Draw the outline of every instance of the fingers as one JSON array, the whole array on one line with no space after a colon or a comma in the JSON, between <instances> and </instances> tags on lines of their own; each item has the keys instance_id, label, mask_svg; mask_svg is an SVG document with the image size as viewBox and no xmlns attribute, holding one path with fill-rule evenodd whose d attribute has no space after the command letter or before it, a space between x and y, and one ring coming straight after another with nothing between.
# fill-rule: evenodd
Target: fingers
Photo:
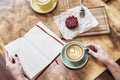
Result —
<instances>
[{"instance_id":1,"label":"fingers","mask_svg":"<svg viewBox=\"0 0 120 80\"><path fill-rule=\"evenodd\" d=\"M8 55L8 53L9 52L5 51L5 56L6 64L10 63L11 61L12 63L12 57Z\"/></svg>"},{"instance_id":2,"label":"fingers","mask_svg":"<svg viewBox=\"0 0 120 80\"><path fill-rule=\"evenodd\" d=\"M10 55L10 58L7 51L5 51L5 55L6 65L6 70L11 63L12 65L12 57Z\"/></svg>"},{"instance_id":3,"label":"fingers","mask_svg":"<svg viewBox=\"0 0 120 80\"><path fill-rule=\"evenodd\" d=\"M13 63L18 63L19 61L19 59L16 53L15 56L9 56L7 51L5 51L5 56L6 64Z\"/></svg>"},{"instance_id":4,"label":"fingers","mask_svg":"<svg viewBox=\"0 0 120 80\"><path fill-rule=\"evenodd\" d=\"M94 57L98 56L97 55L97 53L90 49L89 49L88 53Z\"/></svg>"},{"instance_id":5,"label":"fingers","mask_svg":"<svg viewBox=\"0 0 120 80\"><path fill-rule=\"evenodd\" d=\"M87 43L87 48L89 49L88 53L94 57L96 58L98 49L98 45L93 43L89 43L88 45Z\"/></svg>"},{"instance_id":6,"label":"fingers","mask_svg":"<svg viewBox=\"0 0 120 80\"><path fill-rule=\"evenodd\" d=\"M5 59L7 63L9 60L8 52L6 50L5 53Z\"/></svg>"},{"instance_id":7,"label":"fingers","mask_svg":"<svg viewBox=\"0 0 120 80\"><path fill-rule=\"evenodd\" d=\"M91 51L97 52L95 45L96 46L94 43L91 43L87 45L87 48L93 50Z\"/></svg>"},{"instance_id":8,"label":"fingers","mask_svg":"<svg viewBox=\"0 0 120 80\"><path fill-rule=\"evenodd\" d=\"M94 43L91 43L87 45L87 47L95 52L97 52L101 47L101 46Z\"/></svg>"},{"instance_id":9,"label":"fingers","mask_svg":"<svg viewBox=\"0 0 120 80\"><path fill-rule=\"evenodd\" d=\"M20 64L19 58L16 53L13 57L15 61L16 64Z\"/></svg>"}]
</instances>

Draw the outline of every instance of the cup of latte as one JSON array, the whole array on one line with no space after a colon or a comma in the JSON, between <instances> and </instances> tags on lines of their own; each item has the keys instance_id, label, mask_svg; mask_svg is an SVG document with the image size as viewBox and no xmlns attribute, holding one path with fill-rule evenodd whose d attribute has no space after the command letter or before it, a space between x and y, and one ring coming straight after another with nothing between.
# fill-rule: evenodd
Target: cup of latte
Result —
<instances>
[{"instance_id":1,"label":"cup of latte","mask_svg":"<svg viewBox=\"0 0 120 80\"><path fill-rule=\"evenodd\" d=\"M30 3L33 10L39 13L48 13L52 11L52 9L53 11L56 6L58 1L59 0L30 0Z\"/></svg>"},{"instance_id":2,"label":"cup of latte","mask_svg":"<svg viewBox=\"0 0 120 80\"><path fill-rule=\"evenodd\" d=\"M85 48L83 44L79 42L74 41L69 43L68 43L65 48L65 56L68 60L72 62L76 62L81 61L84 57L86 48Z\"/></svg>"},{"instance_id":3,"label":"cup of latte","mask_svg":"<svg viewBox=\"0 0 120 80\"><path fill-rule=\"evenodd\" d=\"M56 3L56 0L35 0L35 3L44 8L44 7L52 5L55 1Z\"/></svg>"}]
</instances>

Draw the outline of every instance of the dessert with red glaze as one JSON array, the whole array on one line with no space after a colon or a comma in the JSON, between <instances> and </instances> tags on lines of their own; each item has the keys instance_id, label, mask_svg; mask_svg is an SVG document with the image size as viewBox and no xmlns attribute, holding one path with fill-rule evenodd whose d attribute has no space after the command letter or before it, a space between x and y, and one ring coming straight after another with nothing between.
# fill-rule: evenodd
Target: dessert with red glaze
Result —
<instances>
[{"instance_id":1,"label":"dessert with red glaze","mask_svg":"<svg viewBox=\"0 0 120 80\"><path fill-rule=\"evenodd\" d=\"M69 16L68 19L67 17L65 23L67 28L69 29L73 29L77 27L78 26L78 22L77 17L73 16Z\"/></svg>"}]
</instances>

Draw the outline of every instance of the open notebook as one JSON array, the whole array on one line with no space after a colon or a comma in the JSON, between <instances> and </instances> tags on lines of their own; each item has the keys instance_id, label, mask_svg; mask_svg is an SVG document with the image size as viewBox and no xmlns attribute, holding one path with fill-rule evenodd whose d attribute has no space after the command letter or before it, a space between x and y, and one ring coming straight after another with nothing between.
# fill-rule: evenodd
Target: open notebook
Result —
<instances>
[{"instance_id":1,"label":"open notebook","mask_svg":"<svg viewBox=\"0 0 120 80\"><path fill-rule=\"evenodd\" d=\"M19 57L20 61L27 76L32 80L34 80L41 71L47 67L57 56L61 51L65 43L59 38L43 24L40 22L38 22L37 25L36 25L28 32L22 37L17 39L17 40L14 41L5 46L6 51L7 50L10 55L14 56L16 53Z\"/></svg>"}]
</instances>

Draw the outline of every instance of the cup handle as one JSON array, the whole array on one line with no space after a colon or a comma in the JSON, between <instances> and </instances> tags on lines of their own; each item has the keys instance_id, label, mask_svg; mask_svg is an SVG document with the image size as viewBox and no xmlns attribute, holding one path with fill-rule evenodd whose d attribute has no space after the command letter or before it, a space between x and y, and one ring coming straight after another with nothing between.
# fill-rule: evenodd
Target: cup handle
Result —
<instances>
[{"instance_id":1,"label":"cup handle","mask_svg":"<svg viewBox=\"0 0 120 80\"><path fill-rule=\"evenodd\" d=\"M85 53L88 54L89 49L87 48L85 48Z\"/></svg>"}]
</instances>

